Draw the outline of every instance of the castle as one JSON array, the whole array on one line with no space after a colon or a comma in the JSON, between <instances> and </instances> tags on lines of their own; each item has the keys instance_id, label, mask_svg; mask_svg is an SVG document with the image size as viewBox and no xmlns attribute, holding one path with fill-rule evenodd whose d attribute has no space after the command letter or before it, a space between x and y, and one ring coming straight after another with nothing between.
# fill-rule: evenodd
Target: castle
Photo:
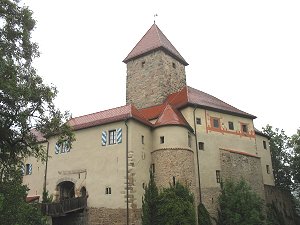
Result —
<instances>
[{"instance_id":1,"label":"castle","mask_svg":"<svg viewBox=\"0 0 300 225\"><path fill-rule=\"evenodd\" d=\"M46 139L39 135L39 139L47 151L49 158L45 164L33 158L26 159L25 174L22 181L30 187L28 199L40 201L43 190L47 190L54 198L58 205L65 200L80 197L86 197L86 204L73 208L68 211L49 211L53 224L126 225L141 225L141 209L145 186L149 180L149 169L154 173L155 181L159 188L166 187L177 181L187 186L194 193L196 205L201 201L212 215L216 215L217 203L221 179L241 177L248 181L254 191L266 202L276 201L273 194L275 191L270 151L267 136L255 129L253 121L256 117L232 106L213 96L186 85L185 66L189 65L154 22L151 27L123 61L127 64L126 105L70 119L69 123L77 137L70 150L67 144L57 144L57 137L53 136ZM292 210L289 205L282 205L284 196L279 193L276 198L281 210L285 212L287 217L292 217Z\"/></svg>"}]
</instances>

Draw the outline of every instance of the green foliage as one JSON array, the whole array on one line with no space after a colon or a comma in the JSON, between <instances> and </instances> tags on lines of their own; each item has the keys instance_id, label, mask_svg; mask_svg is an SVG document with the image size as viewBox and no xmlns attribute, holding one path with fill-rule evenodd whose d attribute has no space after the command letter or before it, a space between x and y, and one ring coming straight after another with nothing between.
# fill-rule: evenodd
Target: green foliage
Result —
<instances>
[{"instance_id":1,"label":"green foliage","mask_svg":"<svg viewBox=\"0 0 300 225\"><path fill-rule=\"evenodd\" d=\"M205 207L201 202L198 206L198 221L199 225L212 225L211 219L209 213Z\"/></svg>"},{"instance_id":2,"label":"green foliage","mask_svg":"<svg viewBox=\"0 0 300 225\"><path fill-rule=\"evenodd\" d=\"M287 191L291 191L293 183L292 180L292 176L290 166L291 156L289 146L289 137L285 134L284 130L279 130L277 127L274 131L272 126L268 125L264 128L263 127L263 132L270 137L270 147L272 163L275 182L275 185L280 188Z\"/></svg>"},{"instance_id":3,"label":"green foliage","mask_svg":"<svg viewBox=\"0 0 300 225\"><path fill-rule=\"evenodd\" d=\"M148 225L157 224L158 211L157 206L158 198L159 192L158 194L158 189L155 183L153 174L154 173L150 172L150 179L149 183L145 188L145 194L142 203L142 225Z\"/></svg>"},{"instance_id":4,"label":"green foliage","mask_svg":"<svg viewBox=\"0 0 300 225\"><path fill-rule=\"evenodd\" d=\"M267 225L285 225L283 214L279 211L275 204L274 203L272 204L267 205Z\"/></svg>"},{"instance_id":5,"label":"green foliage","mask_svg":"<svg viewBox=\"0 0 300 225\"><path fill-rule=\"evenodd\" d=\"M43 191L42 202L43 203L51 203L53 200L53 195L49 195L49 193L46 189L46 191Z\"/></svg>"},{"instance_id":6,"label":"green foliage","mask_svg":"<svg viewBox=\"0 0 300 225\"><path fill-rule=\"evenodd\" d=\"M219 202L220 208L218 221L218 225L255 225L259 224L261 225L265 224L265 219L263 213L263 205L262 200L258 197L256 193L252 191L248 184L243 180L238 181L240 182L226 181L222 184L221 190L221 194L219 197Z\"/></svg>"},{"instance_id":7,"label":"green foliage","mask_svg":"<svg viewBox=\"0 0 300 225\"><path fill-rule=\"evenodd\" d=\"M290 146L292 149L292 156L290 164L291 171L293 178L294 183L293 188L293 192L294 190L297 194L297 198L300 198L300 129L298 129L296 134L293 135L290 139Z\"/></svg>"},{"instance_id":8,"label":"green foliage","mask_svg":"<svg viewBox=\"0 0 300 225\"><path fill-rule=\"evenodd\" d=\"M159 194L158 205L158 221L157 225L195 225L196 223L195 211L194 202L194 197L186 187L177 182L175 185L165 189Z\"/></svg>"},{"instance_id":9,"label":"green foliage","mask_svg":"<svg viewBox=\"0 0 300 225\"><path fill-rule=\"evenodd\" d=\"M21 6L18 0L0 0L0 107L0 183L5 178L10 176L9 171L13 168L20 166L24 157L33 156L40 158L45 159L45 151L32 131L34 129L46 135L57 134L61 134L61 139L74 140L73 134L65 122L70 117L68 112L63 113L56 109L53 102L57 94L56 87L45 85L41 77L36 74L36 70L31 65L34 58L39 56L38 47L36 43L31 42L31 33L35 26L35 21L32 17L32 12L26 6Z\"/></svg>"},{"instance_id":10,"label":"green foliage","mask_svg":"<svg viewBox=\"0 0 300 225\"><path fill-rule=\"evenodd\" d=\"M27 187L22 184L22 180L21 175L18 171L14 171L14 179L8 180L0 183L0 194L2 197L2 207L0 207L0 217L1 225L46 225L46 219L42 216L41 212L35 205L26 203L25 201L27 193Z\"/></svg>"},{"instance_id":11,"label":"green foliage","mask_svg":"<svg viewBox=\"0 0 300 225\"><path fill-rule=\"evenodd\" d=\"M145 190L145 194L143 199L142 212L143 212L142 219L142 224L145 225L195 225L196 223L194 203L194 198L188 189L179 183L176 183L175 185L168 188L164 189L159 193L155 183L153 175L151 173L149 184Z\"/></svg>"}]
</instances>

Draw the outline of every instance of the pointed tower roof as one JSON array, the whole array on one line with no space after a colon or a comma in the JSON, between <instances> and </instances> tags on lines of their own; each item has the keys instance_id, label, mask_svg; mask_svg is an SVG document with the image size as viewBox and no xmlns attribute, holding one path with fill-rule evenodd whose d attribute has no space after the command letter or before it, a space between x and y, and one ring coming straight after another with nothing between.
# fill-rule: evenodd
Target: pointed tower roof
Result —
<instances>
[{"instance_id":1,"label":"pointed tower roof","mask_svg":"<svg viewBox=\"0 0 300 225\"><path fill-rule=\"evenodd\" d=\"M172 107L170 104L166 104L166 106L161 114L157 120L155 124L155 128L156 127L167 125L175 125L184 126L190 129L192 129L191 128L188 123L184 118L180 112Z\"/></svg>"},{"instance_id":2,"label":"pointed tower roof","mask_svg":"<svg viewBox=\"0 0 300 225\"><path fill-rule=\"evenodd\" d=\"M185 60L171 43L158 27L155 23L151 26L151 27L137 44L123 61L125 63L126 63L131 60L147 54L156 50L162 49L160 50L162 50L176 59L184 65L187 66L188 64Z\"/></svg>"}]
</instances>

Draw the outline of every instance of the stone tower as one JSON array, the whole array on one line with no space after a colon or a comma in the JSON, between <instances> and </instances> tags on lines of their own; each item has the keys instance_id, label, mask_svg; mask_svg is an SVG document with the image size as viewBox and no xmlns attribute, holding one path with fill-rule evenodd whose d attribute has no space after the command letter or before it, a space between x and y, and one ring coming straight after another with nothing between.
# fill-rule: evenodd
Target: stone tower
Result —
<instances>
[{"instance_id":1,"label":"stone tower","mask_svg":"<svg viewBox=\"0 0 300 225\"><path fill-rule=\"evenodd\" d=\"M123 61L127 66L126 98L126 104L133 104L139 109L161 104L169 94L179 91L186 86L186 79L185 68L188 64L158 27L155 22L151 27Z\"/></svg>"}]
</instances>

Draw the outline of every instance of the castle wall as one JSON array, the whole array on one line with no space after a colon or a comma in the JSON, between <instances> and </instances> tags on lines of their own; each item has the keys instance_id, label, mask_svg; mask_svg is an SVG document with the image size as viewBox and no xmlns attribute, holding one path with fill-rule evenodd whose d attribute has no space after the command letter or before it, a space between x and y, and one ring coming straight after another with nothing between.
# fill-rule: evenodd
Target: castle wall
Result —
<instances>
[{"instance_id":1,"label":"castle wall","mask_svg":"<svg viewBox=\"0 0 300 225\"><path fill-rule=\"evenodd\" d=\"M185 66L170 56L166 54L161 50L156 51L146 55L130 61L127 64L127 71L126 94L126 104L134 104L138 108L144 108L163 103L166 97L170 94L178 91L182 89L186 84Z\"/></svg>"},{"instance_id":2,"label":"castle wall","mask_svg":"<svg viewBox=\"0 0 300 225\"><path fill-rule=\"evenodd\" d=\"M263 179L264 184L268 185L275 186L272 163L270 150L269 141L267 138L259 135L256 135L256 142L258 157L262 158L261 159L261 163ZM264 147L263 141L264 142L266 143Z\"/></svg>"},{"instance_id":3,"label":"castle wall","mask_svg":"<svg viewBox=\"0 0 300 225\"><path fill-rule=\"evenodd\" d=\"M24 164L31 164L32 166L32 173L28 175L24 174L23 179L23 184L28 186L29 187L28 196L34 196L38 195L40 196L40 200L42 200L42 196L44 183L45 167L45 163L40 160L33 157L30 157L25 160ZM47 142L43 143L40 144L43 146L45 153L47 150Z\"/></svg>"}]
</instances>

